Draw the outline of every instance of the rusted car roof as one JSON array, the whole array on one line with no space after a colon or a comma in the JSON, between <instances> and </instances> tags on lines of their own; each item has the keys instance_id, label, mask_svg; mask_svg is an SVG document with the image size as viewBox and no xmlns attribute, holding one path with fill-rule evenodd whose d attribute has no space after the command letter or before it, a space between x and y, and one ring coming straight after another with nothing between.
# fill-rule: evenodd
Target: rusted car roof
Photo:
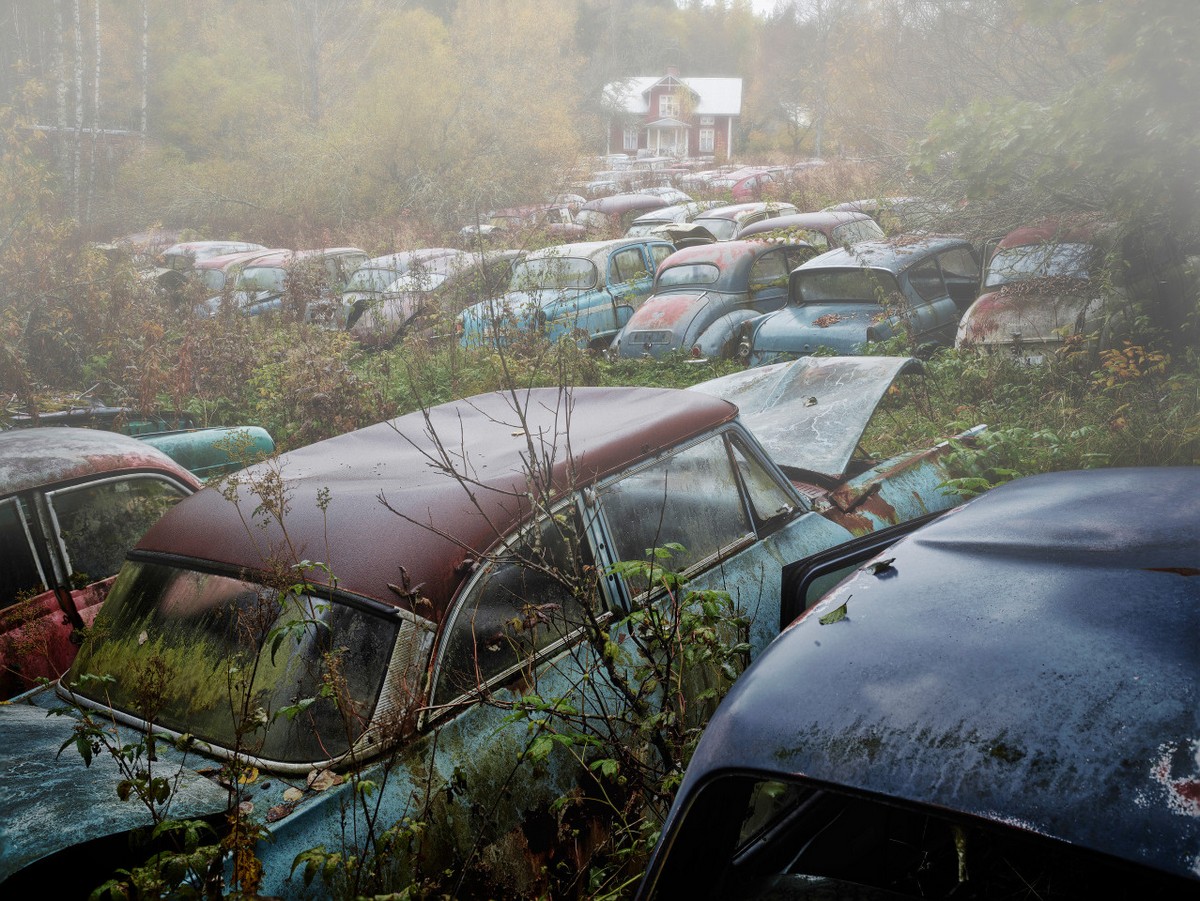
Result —
<instances>
[{"instance_id":1,"label":"rusted car roof","mask_svg":"<svg viewBox=\"0 0 1200 901\"><path fill-rule=\"evenodd\" d=\"M633 210L656 210L668 206L667 200L659 196L647 194L635 193L631 194L619 194L595 199L587 202L580 208L580 212L587 211L594 211L609 215L620 215Z\"/></svg>"},{"instance_id":2,"label":"rusted car roof","mask_svg":"<svg viewBox=\"0 0 1200 901\"><path fill-rule=\"evenodd\" d=\"M868 564L788 628L737 682L709 724L685 778L663 837L697 788L716 774L734 771L779 774L1021 829L1194 881L1200 841L1200 644L1200 466L1055 473L1026 478L991 490L886 550L887 565ZM845 617L823 625L821 620L845 603Z\"/></svg>"},{"instance_id":3,"label":"rusted car roof","mask_svg":"<svg viewBox=\"0 0 1200 901\"><path fill-rule=\"evenodd\" d=\"M717 282L704 285L689 285L664 288L662 293L693 292L710 290L727 291L747 291L749 272L756 259L765 253L783 246L759 241L734 240L725 242L717 242L679 249L660 264L656 281L663 271L675 266L705 263L716 265L722 271Z\"/></svg>"},{"instance_id":4,"label":"rusted car roof","mask_svg":"<svg viewBox=\"0 0 1200 901\"><path fill-rule=\"evenodd\" d=\"M914 263L924 260L928 254L961 246L971 247L970 243L961 238L945 236L929 236L919 238L903 237L886 240L862 242L849 248L832 249L803 264L796 272L821 269L851 269L874 268L897 273L902 272Z\"/></svg>"},{"instance_id":5,"label":"rusted car roof","mask_svg":"<svg viewBox=\"0 0 1200 901\"><path fill-rule=\"evenodd\" d=\"M828 237L834 228L849 222L871 220L870 216L862 212L826 210L826 211L800 213L776 217L747 226L740 234L740 238L747 238L760 233L782 229L805 229L820 232Z\"/></svg>"},{"instance_id":6,"label":"rusted car roof","mask_svg":"<svg viewBox=\"0 0 1200 901\"><path fill-rule=\"evenodd\" d=\"M551 246L529 253L524 257L523 262L541 259L574 258L588 259L601 264L600 268L603 269L603 263L609 252L623 246L644 244L657 239L651 235L626 237L600 241L581 242Z\"/></svg>"},{"instance_id":7,"label":"rusted car roof","mask_svg":"<svg viewBox=\"0 0 1200 901\"><path fill-rule=\"evenodd\" d=\"M997 247L1004 248L1046 243L1092 243L1106 227L1106 222L1094 219L1063 220L1051 219L1034 225L1019 228L1009 233L998 243Z\"/></svg>"},{"instance_id":8,"label":"rusted car roof","mask_svg":"<svg viewBox=\"0 0 1200 901\"><path fill-rule=\"evenodd\" d=\"M198 489L199 483L194 476L159 450L138 439L111 432L69 427L39 427L0 432L0 497L11 496L28 490L96 475L141 471L157 471L169 473L185 485Z\"/></svg>"},{"instance_id":9,"label":"rusted car roof","mask_svg":"<svg viewBox=\"0 0 1200 901\"><path fill-rule=\"evenodd\" d=\"M262 571L286 542L291 564L295 555L328 564L342 589L389 604L411 608L411 602L388 585L422 585L421 593L433 606L414 611L437 621L470 568L469 562L514 528L526 514L528 442L509 395L498 392L433 407L426 418L418 412L302 448L279 457L278 467L289 493L285 536L275 524L263 530L243 522L237 509L217 490L207 489L180 503L152 528L134 551L157 551L220 563L234 570ZM636 388L577 388L561 394L558 389L534 389L520 395L529 433L537 437L535 451L550 463L557 492L580 487L736 417L736 406L695 392ZM473 480L479 510L436 463L443 456ZM244 485L238 488L242 516L249 518L259 502ZM273 463L245 470L249 480L267 475ZM430 428L443 441L440 449L430 436ZM329 492L324 511L317 493ZM404 517L387 510L379 496Z\"/></svg>"},{"instance_id":10,"label":"rusted car roof","mask_svg":"<svg viewBox=\"0 0 1200 901\"><path fill-rule=\"evenodd\" d=\"M226 271L232 266L249 262L263 256L287 253L287 249L273 248L261 250L237 252L215 256L196 261L192 267L197 270L212 269Z\"/></svg>"}]
</instances>

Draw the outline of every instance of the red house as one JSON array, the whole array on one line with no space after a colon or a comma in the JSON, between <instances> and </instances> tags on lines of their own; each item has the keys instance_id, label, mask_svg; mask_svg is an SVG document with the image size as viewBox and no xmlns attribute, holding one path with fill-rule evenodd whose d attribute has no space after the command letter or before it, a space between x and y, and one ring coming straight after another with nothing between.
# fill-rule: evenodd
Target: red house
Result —
<instances>
[{"instance_id":1,"label":"red house","mask_svg":"<svg viewBox=\"0 0 1200 901\"><path fill-rule=\"evenodd\" d=\"M735 144L735 131L741 108L742 78L706 78L680 77L676 68L668 67L666 76L637 76L610 83L604 88L605 102L612 112L609 122L606 152L635 154L640 150L656 155L731 157Z\"/></svg>"}]
</instances>

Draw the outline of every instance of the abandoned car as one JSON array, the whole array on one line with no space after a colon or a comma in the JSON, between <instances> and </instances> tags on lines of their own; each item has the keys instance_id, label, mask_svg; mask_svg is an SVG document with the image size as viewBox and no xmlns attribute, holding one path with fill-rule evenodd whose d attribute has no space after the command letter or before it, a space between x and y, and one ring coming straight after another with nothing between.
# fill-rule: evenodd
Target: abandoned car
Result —
<instances>
[{"instance_id":1,"label":"abandoned car","mask_svg":"<svg viewBox=\"0 0 1200 901\"><path fill-rule=\"evenodd\" d=\"M956 346L1005 353L1027 363L1040 363L1068 343L1087 343L1091 348L1110 349L1132 334L1137 317L1144 315L1169 335L1193 335L1188 326L1194 315L1197 283L1189 272L1187 260L1171 236L1134 229L1124 233L1117 225L1092 218L1049 220L1011 232L996 244L987 265L981 296L965 311L956 336Z\"/></svg>"},{"instance_id":2,"label":"abandoned car","mask_svg":"<svg viewBox=\"0 0 1200 901\"><path fill-rule=\"evenodd\" d=\"M839 354L861 354L864 344L903 334L918 352L952 344L960 315L978 293L980 269L975 249L965 239L946 237L905 238L860 243L851 247L831 250L810 260L792 273L788 305L743 324L738 353L753 367L826 349Z\"/></svg>"},{"instance_id":3,"label":"abandoned car","mask_svg":"<svg viewBox=\"0 0 1200 901\"><path fill-rule=\"evenodd\" d=\"M720 242L678 250L663 262L656 273L653 293L637 310L614 340L610 351L627 358L659 358L680 350L696 358L735 357L740 324L748 320L781 307L787 302L789 273L818 252L812 245L799 243L777 244L760 241Z\"/></svg>"},{"instance_id":4,"label":"abandoned car","mask_svg":"<svg viewBox=\"0 0 1200 901\"><path fill-rule=\"evenodd\" d=\"M525 256L524 251L496 249L470 253L456 251L414 264L408 272L386 286L384 291L361 290L344 294L344 301L354 300L347 307L347 328L365 346L389 345L408 334L433 335L453 334L455 318L464 309L503 292L511 280L511 266Z\"/></svg>"},{"instance_id":5,"label":"abandoned car","mask_svg":"<svg viewBox=\"0 0 1200 901\"><path fill-rule=\"evenodd\" d=\"M703 227L719 241L733 240L741 237L742 229L765 220L796 214L799 210L791 203L771 202L748 202L712 208L692 220L693 224Z\"/></svg>"},{"instance_id":6,"label":"abandoned car","mask_svg":"<svg viewBox=\"0 0 1200 901\"><path fill-rule=\"evenodd\" d=\"M654 274L659 264L675 250L672 244L650 236L563 245L532 252L514 266L508 292L501 297L484 301L464 310L457 323L461 342L465 347L507 343L522 333L539 332L552 341L565 337L604 349L652 289Z\"/></svg>"},{"instance_id":7,"label":"abandoned car","mask_svg":"<svg viewBox=\"0 0 1200 901\"><path fill-rule=\"evenodd\" d=\"M690 222L697 216L719 204L713 201L691 201L657 209L637 217L626 231L625 237L639 237L649 235L656 226Z\"/></svg>"},{"instance_id":8,"label":"abandoned car","mask_svg":"<svg viewBox=\"0 0 1200 901\"><path fill-rule=\"evenodd\" d=\"M852 575L787 629L740 678L709 721L667 820L639 894L639 898L1190 898L1200 896L1200 568L1200 467L1076 471L1033 476L998 487L851 566ZM821 572L801 562L796 591ZM853 562L845 557L825 561L831 572Z\"/></svg>"},{"instance_id":9,"label":"abandoned car","mask_svg":"<svg viewBox=\"0 0 1200 901\"><path fill-rule=\"evenodd\" d=\"M341 247L304 250L287 250L266 254L244 265L228 301L234 310L243 315L255 316L270 313L283 313L297 319L337 325L341 311L340 295L354 271L367 261L367 253L356 248ZM204 315L214 316L226 301L226 294L206 301L200 311Z\"/></svg>"},{"instance_id":10,"label":"abandoned car","mask_svg":"<svg viewBox=\"0 0 1200 901\"><path fill-rule=\"evenodd\" d=\"M163 660L170 670L153 713L153 729L186 740L157 742L159 772L180 773L185 789L171 815L194 818L250 803L265 819L263 895L305 896L302 866L290 875L298 854L315 846L343 847L367 784L378 824L424 823L417 843L394 858L396 879L451 869L467 885L535 885L539 856L504 850L535 847L554 824L553 806L586 778L569 752L520 766L536 733L508 722L512 703L532 693L593 709L622 703L602 660L628 638L625 612L666 601L658 580L611 567L618 560L646 560L649 548L671 549L671 566L701 588L727 588L750 620L747 644L761 650L778 633L781 566L869 530L958 503L939 487L946 477L943 445L879 463L856 455L865 422L896 376L914 362L906 358L830 358L735 374L688 391L636 388L533 389L476 396L323 441L246 471L233 496L206 489L175 508L131 552L92 635L66 678L0 711L0 733L10 736L40 716L37 739L58 750L70 721L48 723L41 709L68 699L136 731L149 725L134 687L146 661ZM82 781L82 763L30 752L30 733L0 752L0 767L33 758L20 785L10 779L1 808L0 878L21 879L66 858L82 866L74 817L44 822L28 813L54 778ZM128 829L139 809L89 785L88 839ZM263 774L216 786L224 762Z\"/></svg>"},{"instance_id":11,"label":"abandoned car","mask_svg":"<svg viewBox=\"0 0 1200 901\"><path fill-rule=\"evenodd\" d=\"M357 268L347 281L341 299L343 324L359 337L373 343L388 343L400 334L419 309L421 299L445 279L457 266L470 261L472 255L459 249L435 247L394 253L370 259Z\"/></svg>"},{"instance_id":12,"label":"abandoned car","mask_svg":"<svg viewBox=\"0 0 1200 901\"><path fill-rule=\"evenodd\" d=\"M622 235L636 219L645 213L667 207L671 202L660 196L640 193L620 193L593 199L584 204L576 215L575 222L600 237L607 235Z\"/></svg>"},{"instance_id":13,"label":"abandoned car","mask_svg":"<svg viewBox=\"0 0 1200 901\"><path fill-rule=\"evenodd\" d=\"M126 553L170 505L201 487L198 478L145 441L107 431L66 427L32 427L0 432L0 529L4 562L0 569L0 697L7 698L35 686L39 678L55 679L68 669L78 647L71 636L92 622Z\"/></svg>"}]
</instances>

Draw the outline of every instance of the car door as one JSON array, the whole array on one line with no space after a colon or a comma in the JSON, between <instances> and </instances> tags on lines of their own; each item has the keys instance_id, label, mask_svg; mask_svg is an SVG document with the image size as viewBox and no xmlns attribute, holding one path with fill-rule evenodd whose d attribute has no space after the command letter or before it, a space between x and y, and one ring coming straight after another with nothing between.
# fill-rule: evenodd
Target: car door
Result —
<instances>
[{"instance_id":1,"label":"car door","mask_svg":"<svg viewBox=\"0 0 1200 901\"><path fill-rule=\"evenodd\" d=\"M737 309L751 309L759 313L766 313L781 308L787 301L790 270L793 266L788 254L784 248L777 248L762 254L752 263L749 274L747 295L738 296Z\"/></svg>"},{"instance_id":2,"label":"car door","mask_svg":"<svg viewBox=\"0 0 1200 901\"><path fill-rule=\"evenodd\" d=\"M926 345L947 345L952 343L959 316L958 308L950 296L935 256L931 254L908 268L902 277L907 286L901 308L893 311L908 330L915 347L919 348Z\"/></svg>"},{"instance_id":3,"label":"car door","mask_svg":"<svg viewBox=\"0 0 1200 901\"><path fill-rule=\"evenodd\" d=\"M654 275L658 260L651 251L650 245L639 243L618 248L610 254L607 271L607 281L611 307L604 317L604 332L589 328L592 337L610 337L620 330L652 290ZM668 245L658 244L660 248Z\"/></svg>"}]
</instances>

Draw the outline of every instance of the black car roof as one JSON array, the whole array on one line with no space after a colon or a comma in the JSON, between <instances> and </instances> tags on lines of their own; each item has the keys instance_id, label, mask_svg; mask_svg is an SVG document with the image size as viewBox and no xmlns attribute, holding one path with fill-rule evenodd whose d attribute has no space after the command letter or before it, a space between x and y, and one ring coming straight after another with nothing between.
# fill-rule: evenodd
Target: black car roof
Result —
<instances>
[{"instance_id":1,"label":"black car roof","mask_svg":"<svg viewBox=\"0 0 1200 901\"><path fill-rule=\"evenodd\" d=\"M1200 467L1069 472L1030 477L998 488L917 531L884 553L890 565L859 571L787 629L735 685L712 720L687 773L680 798L720 771L746 771L806 778L905 802L933 806L1025 829L1194 880L1200 846ZM846 617L823 626L821 619L844 603Z\"/></svg>"}]
</instances>

